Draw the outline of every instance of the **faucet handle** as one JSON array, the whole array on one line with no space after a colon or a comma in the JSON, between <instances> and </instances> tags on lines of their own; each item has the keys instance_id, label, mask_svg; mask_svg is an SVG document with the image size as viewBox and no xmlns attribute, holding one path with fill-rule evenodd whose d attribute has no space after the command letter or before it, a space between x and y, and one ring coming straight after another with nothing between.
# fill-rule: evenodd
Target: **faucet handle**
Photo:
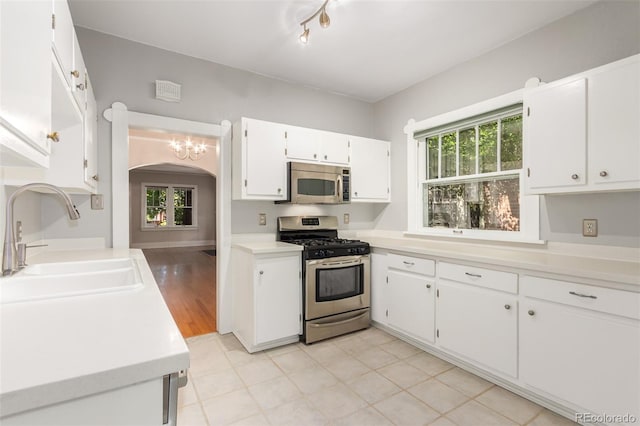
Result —
<instances>
[{"instance_id":1,"label":"faucet handle","mask_svg":"<svg viewBox=\"0 0 640 426\"><path fill-rule=\"evenodd\" d=\"M26 248L41 247L48 246L48 244L27 245L27 243L17 243L17 251L16 255L17 257L17 266L19 270L27 266L26 261Z\"/></svg>"}]
</instances>

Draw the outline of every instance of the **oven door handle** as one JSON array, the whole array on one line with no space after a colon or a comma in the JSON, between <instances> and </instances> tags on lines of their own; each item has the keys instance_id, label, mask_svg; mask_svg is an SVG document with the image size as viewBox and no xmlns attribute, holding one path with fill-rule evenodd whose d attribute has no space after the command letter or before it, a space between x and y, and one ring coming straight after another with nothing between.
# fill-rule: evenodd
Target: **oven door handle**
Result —
<instances>
[{"instance_id":1,"label":"oven door handle","mask_svg":"<svg viewBox=\"0 0 640 426\"><path fill-rule=\"evenodd\" d=\"M358 265L362 263L361 260L349 260L351 261L337 262L326 262L318 263L315 265L317 269L324 269L336 266L354 265Z\"/></svg>"},{"instance_id":2,"label":"oven door handle","mask_svg":"<svg viewBox=\"0 0 640 426\"><path fill-rule=\"evenodd\" d=\"M347 319L341 321L328 323L323 323L319 324L311 323L307 324L311 327L316 328L322 328L331 327L348 323L354 321L355 321L364 317L368 314L368 311Z\"/></svg>"}]
</instances>

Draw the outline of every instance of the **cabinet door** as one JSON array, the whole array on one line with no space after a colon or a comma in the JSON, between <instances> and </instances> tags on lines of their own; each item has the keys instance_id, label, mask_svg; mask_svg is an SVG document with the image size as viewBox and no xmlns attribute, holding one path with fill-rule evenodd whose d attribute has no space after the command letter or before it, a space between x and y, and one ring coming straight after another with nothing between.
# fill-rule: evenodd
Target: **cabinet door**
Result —
<instances>
[{"instance_id":1,"label":"cabinet door","mask_svg":"<svg viewBox=\"0 0 640 426\"><path fill-rule=\"evenodd\" d=\"M520 378L529 385L597 414L630 414L640 419L640 323L636 320L622 318L541 300L525 298L520 315Z\"/></svg>"},{"instance_id":2,"label":"cabinet door","mask_svg":"<svg viewBox=\"0 0 640 426\"><path fill-rule=\"evenodd\" d=\"M516 377L517 373L517 296L440 279L438 286L437 308L438 312L438 344L442 347L463 356L473 362L479 363L494 370Z\"/></svg>"},{"instance_id":3,"label":"cabinet door","mask_svg":"<svg viewBox=\"0 0 640 426\"><path fill-rule=\"evenodd\" d=\"M286 168L284 127L279 124L255 120L246 120L244 130L246 157L245 172L245 193L248 198L277 200L286 198Z\"/></svg>"},{"instance_id":4,"label":"cabinet door","mask_svg":"<svg viewBox=\"0 0 640 426\"><path fill-rule=\"evenodd\" d=\"M434 327L435 323L434 300L435 286L432 278L428 278L420 275L403 272L393 269L388 269L388 276L389 284L387 289L388 293L388 324L393 327L423 341L434 342Z\"/></svg>"},{"instance_id":5,"label":"cabinet door","mask_svg":"<svg viewBox=\"0 0 640 426\"><path fill-rule=\"evenodd\" d=\"M290 126L286 126L286 151L288 159L293 160L318 161L319 157L319 132L315 130L300 127Z\"/></svg>"},{"instance_id":6,"label":"cabinet door","mask_svg":"<svg viewBox=\"0 0 640 426\"><path fill-rule=\"evenodd\" d=\"M321 151L320 161L324 162L348 165L349 163L349 141L347 135L323 131L319 132Z\"/></svg>"},{"instance_id":7,"label":"cabinet door","mask_svg":"<svg viewBox=\"0 0 640 426\"><path fill-rule=\"evenodd\" d=\"M55 18L53 29L53 47L55 55L63 72L64 79L69 87L72 87L73 79L72 72L76 71L73 66L74 44L74 37L75 31L73 25L72 19L67 0L53 0L53 11ZM83 71L76 70L80 73Z\"/></svg>"},{"instance_id":8,"label":"cabinet door","mask_svg":"<svg viewBox=\"0 0 640 426\"><path fill-rule=\"evenodd\" d=\"M387 322L387 258L386 254L374 253L370 254L371 262L371 320L384 324L388 323Z\"/></svg>"},{"instance_id":9,"label":"cabinet door","mask_svg":"<svg viewBox=\"0 0 640 426\"><path fill-rule=\"evenodd\" d=\"M300 275L301 265L300 257L296 256L256 259L254 300L255 308L255 345L297 335L301 333L301 279Z\"/></svg>"},{"instance_id":10,"label":"cabinet door","mask_svg":"<svg viewBox=\"0 0 640 426\"><path fill-rule=\"evenodd\" d=\"M36 148L40 153L47 154L51 148L46 135L50 132L51 116L51 1L0 1L0 61L2 65L0 80L0 124L11 132L20 132L20 141ZM5 144L4 134L1 145ZM13 147L18 151L18 147Z\"/></svg>"},{"instance_id":11,"label":"cabinet door","mask_svg":"<svg viewBox=\"0 0 640 426\"><path fill-rule=\"evenodd\" d=\"M98 163L97 136L97 105L90 81L87 77L87 85L86 89L87 99L84 120L84 152L85 156L84 173L84 177L85 183L94 188L97 186L98 176L97 161Z\"/></svg>"},{"instance_id":12,"label":"cabinet door","mask_svg":"<svg viewBox=\"0 0 640 426\"><path fill-rule=\"evenodd\" d=\"M388 202L390 199L390 150L390 146L389 142L364 138L350 137L351 147L351 175L352 197L352 201Z\"/></svg>"},{"instance_id":13,"label":"cabinet door","mask_svg":"<svg viewBox=\"0 0 640 426\"><path fill-rule=\"evenodd\" d=\"M586 184L586 80L582 78L557 85L544 86L525 93L525 143L528 178L526 184L529 193L561 192Z\"/></svg>"},{"instance_id":14,"label":"cabinet door","mask_svg":"<svg viewBox=\"0 0 640 426\"><path fill-rule=\"evenodd\" d=\"M596 187L602 189L636 189L640 187L640 169L638 162L640 155L640 127L637 122L640 115L640 65L637 58L632 61L627 61L609 70L590 76L588 82L589 104L589 181Z\"/></svg>"}]
</instances>

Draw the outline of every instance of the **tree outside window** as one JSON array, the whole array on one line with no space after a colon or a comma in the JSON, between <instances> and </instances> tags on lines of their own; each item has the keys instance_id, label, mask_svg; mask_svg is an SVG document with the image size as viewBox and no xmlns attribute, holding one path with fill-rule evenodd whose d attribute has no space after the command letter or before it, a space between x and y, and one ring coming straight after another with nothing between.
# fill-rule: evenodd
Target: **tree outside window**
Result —
<instances>
[{"instance_id":1,"label":"tree outside window","mask_svg":"<svg viewBox=\"0 0 640 426\"><path fill-rule=\"evenodd\" d=\"M143 229L195 228L197 224L196 221L196 210L197 190L197 186L184 186L149 184L143 184L144 216L143 225Z\"/></svg>"}]
</instances>

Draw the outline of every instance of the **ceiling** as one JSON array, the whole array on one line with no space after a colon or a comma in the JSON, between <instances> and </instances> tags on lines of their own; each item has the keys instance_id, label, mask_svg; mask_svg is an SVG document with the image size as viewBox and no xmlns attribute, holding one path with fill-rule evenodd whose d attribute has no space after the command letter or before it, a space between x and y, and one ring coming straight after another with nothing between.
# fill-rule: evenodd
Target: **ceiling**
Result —
<instances>
[{"instance_id":1,"label":"ceiling","mask_svg":"<svg viewBox=\"0 0 640 426\"><path fill-rule=\"evenodd\" d=\"M299 24L323 5L321 0L69 0L75 25L282 80L371 102L375 102L461 63L471 59L591 4L592 0L503 0L499 1L423 0L330 0L326 10L332 22L329 28L321 29L316 18L309 23L310 35L308 44L304 45L297 39L303 29Z\"/></svg>"}]
</instances>

